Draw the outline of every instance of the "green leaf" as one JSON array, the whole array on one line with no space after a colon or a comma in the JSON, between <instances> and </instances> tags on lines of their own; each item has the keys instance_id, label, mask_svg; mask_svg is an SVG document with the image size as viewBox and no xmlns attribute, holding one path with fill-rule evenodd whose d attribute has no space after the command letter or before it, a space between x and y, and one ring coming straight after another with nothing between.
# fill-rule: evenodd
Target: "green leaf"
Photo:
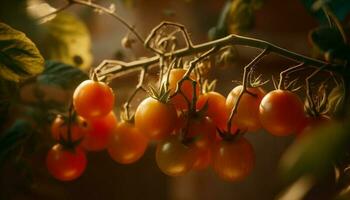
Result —
<instances>
[{"instance_id":1,"label":"green leaf","mask_svg":"<svg viewBox=\"0 0 350 200\"><path fill-rule=\"evenodd\" d=\"M229 34L239 34L248 30L253 26L254 22L254 11L261 8L263 4L264 0L228 0L224 6L221 12L218 22L216 26L211 28L208 33L209 39L214 40L225 36Z\"/></svg>"},{"instance_id":2,"label":"green leaf","mask_svg":"<svg viewBox=\"0 0 350 200\"><path fill-rule=\"evenodd\" d=\"M17 120L10 128L0 135L0 161L3 161L13 150L21 145L23 141L27 139L30 135L32 133L33 129L31 125L28 121L22 120Z\"/></svg>"},{"instance_id":3,"label":"green leaf","mask_svg":"<svg viewBox=\"0 0 350 200\"><path fill-rule=\"evenodd\" d=\"M282 178L287 182L293 182L304 175L313 175L316 177L322 177L326 173L328 168L332 165L335 160L342 156L347 149L350 141L349 127L342 124L331 124L333 125L324 126L314 129L302 138L291 145L281 159L281 170Z\"/></svg>"},{"instance_id":4,"label":"green leaf","mask_svg":"<svg viewBox=\"0 0 350 200\"><path fill-rule=\"evenodd\" d=\"M4 23L0 23L0 77L4 78L4 79L18 82L19 81L29 77L40 73L43 69L44 60L39 51L33 42L23 33L19 31L12 28Z\"/></svg>"},{"instance_id":5,"label":"green leaf","mask_svg":"<svg viewBox=\"0 0 350 200\"><path fill-rule=\"evenodd\" d=\"M7 121L10 108L10 107L16 99L18 94L18 87L16 83L11 81L10 81L0 78L0 92L1 96L0 101L0 126Z\"/></svg>"},{"instance_id":6,"label":"green leaf","mask_svg":"<svg viewBox=\"0 0 350 200\"><path fill-rule=\"evenodd\" d=\"M310 36L311 43L320 50L320 51L325 52L331 49L336 49L341 47L344 46L344 42L342 37L340 33L337 29L330 27L319 27L311 31Z\"/></svg>"},{"instance_id":7,"label":"green leaf","mask_svg":"<svg viewBox=\"0 0 350 200\"><path fill-rule=\"evenodd\" d=\"M337 18L342 21L345 20L346 16L349 15L350 9L350 1L348 0L301 0L301 1L309 12L317 19L322 23L327 23L327 18L325 14L322 10L322 6L326 4L332 11Z\"/></svg>"},{"instance_id":8,"label":"green leaf","mask_svg":"<svg viewBox=\"0 0 350 200\"><path fill-rule=\"evenodd\" d=\"M59 13L54 19L44 24L44 26L46 29L46 36L44 40L43 48L45 53L44 55L46 59L55 60L85 69L89 68L91 64L92 60L91 49L91 40L89 32L85 24L81 20L74 16L70 14L64 13Z\"/></svg>"},{"instance_id":9,"label":"green leaf","mask_svg":"<svg viewBox=\"0 0 350 200\"><path fill-rule=\"evenodd\" d=\"M340 85L338 86L333 88L329 94L328 96L327 107L328 113L330 113L332 115L336 115L340 110L344 100L344 88Z\"/></svg>"},{"instance_id":10,"label":"green leaf","mask_svg":"<svg viewBox=\"0 0 350 200\"><path fill-rule=\"evenodd\" d=\"M229 15L227 23L229 33L236 34L240 34L240 33L248 30L253 26L254 20L254 10L251 3L243 0L235 0L231 5L229 13Z\"/></svg>"},{"instance_id":11,"label":"green leaf","mask_svg":"<svg viewBox=\"0 0 350 200\"><path fill-rule=\"evenodd\" d=\"M69 65L54 61L46 61L45 65L45 69L42 74L37 77L39 84L44 84L48 85L57 86L63 89L72 89L74 88L80 83L84 80L88 79L88 78L87 74L82 71L78 68Z\"/></svg>"}]
</instances>

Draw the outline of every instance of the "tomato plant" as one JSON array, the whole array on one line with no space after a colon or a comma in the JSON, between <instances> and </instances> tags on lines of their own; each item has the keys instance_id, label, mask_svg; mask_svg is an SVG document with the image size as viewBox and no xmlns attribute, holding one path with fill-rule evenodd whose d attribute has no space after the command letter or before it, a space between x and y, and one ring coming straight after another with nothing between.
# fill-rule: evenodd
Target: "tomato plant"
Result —
<instances>
[{"instance_id":1,"label":"tomato plant","mask_svg":"<svg viewBox=\"0 0 350 200\"><path fill-rule=\"evenodd\" d=\"M67 137L68 133L68 123L62 116L58 115L57 115L51 125L51 133L54 140L59 141L62 137L65 141L66 140L69 138ZM83 120L80 118L79 118L75 120L75 122L71 125L70 129L71 135L73 141L76 141L83 138L85 133L85 128Z\"/></svg>"},{"instance_id":2,"label":"tomato plant","mask_svg":"<svg viewBox=\"0 0 350 200\"><path fill-rule=\"evenodd\" d=\"M151 97L148 97L141 102L137 108L135 114L135 126L145 134L149 138L153 140L159 140L164 138L170 135L173 131L175 127L175 123L174 123L177 119L177 114L175 109L172 104L167 103L163 103Z\"/></svg>"},{"instance_id":3,"label":"tomato plant","mask_svg":"<svg viewBox=\"0 0 350 200\"><path fill-rule=\"evenodd\" d=\"M224 96L217 92L209 92L203 94L199 96L197 103L197 108L198 110L202 109L207 103L207 116L208 116L212 119L216 126L220 129L225 129L227 125L228 115L229 115L228 111L226 107L226 99Z\"/></svg>"},{"instance_id":4,"label":"tomato plant","mask_svg":"<svg viewBox=\"0 0 350 200\"><path fill-rule=\"evenodd\" d=\"M49 151L46 158L46 163L48 170L52 176L59 180L64 181L70 181L75 179L81 176L84 171L86 167L87 161L85 153L81 148L69 149L65 149L61 144L55 144Z\"/></svg>"},{"instance_id":5,"label":"tomato plant","mask_svg":"<svg viewBox=\"0 0 350 200\"><path fill-rule=\"evenodd\" d=\"M254 166L255 162L255 156L253 148L249 142L243 137L241 137L236 140L232 141L226 141L224 140L216 144L213 149L213 168L216 173L223 179L229 181L238 181L242 180L250 174Z\"/></svg>"},{"instance_id":6,"label":"tomato plant","mask_svg":"<svg viewBox=\"0 0 350 200\"><path fill-rule=\"evenodd\" d=\"M41 148L28 149L36 142L47 148L44 138L51 124L51 134L58 144L52 147L47 154L47 165L49 172L57 179L65 181L74 180L82 174L87 162L84 150L91 151L107 150L111 158L119 163L126 164L135 162L143 156L149 141L156 145L156 163L162 172L171 176L182 176L192 169L198 170L213 166L214 170L222 179L230 181L241 181L250 175L255 164L255 154L252 146L244 136L248 132L256 132L262 128L275 136L285 136L294 133L302 136L311 130L310 138L296 143L286 162L289 173L286 178L295 184L307 177L319 177L325 166L335 166L339 172L336 189L343 192L348 178L350 137L348 133L349 125L340 126L349 119L350 91L348 30L345 11L350 10L350 6L341 1L342 15L338 13L337 1L302 2L316 15L323 17L322 25L309 33L314 56L325 60L313 58L296 53L259 39L238 36L254 24L254 11L262 7L262 0L234 0L226 2L217 25L208 31L211 41L194 44L191 37L196 35L180 24L166 21L152 29L147 37L139 34L136 26L130 25L119 16L114 4L106 8L93 1L70 0L61 8L52 8L49 3L30 1L26 9L18 9L18 4L14 4L16 9L29 11L18 15L24 18L30 13L35 22L28 36L39 30L37 46L23 33L2 22L0 24L0 127L5 130L0 136L0 163L16 164L15 170L25 168L22 161L34 162L30 159L20 159ZM117 51L116 59L107 59L92 65L88 29L83 22L67 23L75 17L66 17L60 12L75 4L82 5L113 17L127 27L129 33L121 40L122 47L133 51L124 55L124 49ZM132 92L122 90L114 80L138 72L137 82ZM294 62L294 66L280 66L266 70L264 59L274 53L289 64ZM259 49L258 53L248 49L249 55L258 54L239 69L241 45ZM225 91L231 82L239 82L239 86L232 89L226 98L214 90L216 80L223 84L219 91ZM325 126L325 130L314 128L331 120L326 115L341 121L341 125ZM147 51L148 57L141 57L133 46L138 41ZM121 102L115 102L114 90L131 94ZM237 75L237 70L243 70L241 80L232 80L230 74L220 70L231 70ZM114 110L119 112L120 103L124 103L122 110L122 122L118 123ZM12 19L2 19L7 7L0 6L1 21L12 23ZM313 117L306 117L301 97L307 99L306 111ZM39 40L54 37L55 44L46 44ZM316 179L309 182L303 191L312 190ZM46 6L52 13L38 12ZM265 94L263 88L277 88ZM142 102L134 109L134 99ZM85 67L91 67L89 78ZM278 85L276 81L277 69L279 73ZM148 96L142 96L139 92L146 92ZM60 62L49 61L44 59L60 60ZM130 89L129 78L126 87ZM66 117L57 117L51 121L58 114ZM258 24L262 17L257 17ZM24 19L20 24L27 24ZM27 121L37 124L23 123Z\"/></svg>"},{"instance_id":7,"label":"tomato plant","mask_svg":"<svg viewBox=\"0 0 350 200\"><path fill-rule=\"evenodd\" d=\"M114 113L115 112L110 112L109 114L105 116L100 118L88 119L86 121L86 126L84 132L84 138L82 142L82 146L85 150L92 151L100 151L106 149L111 135L114 131L117 126L117 119Z\"/></svg>"},{"instance_id":8,"label":"tomato plant","mask_svg":"<svg viewBox=\"0 0 350 200\"><path fill-rule=\"evenodd\" d=\"M119 163L125 164L129 164L134 162L141 158L144 153L146 149L148 144L148 140L144 134L140 130L130 123L125 121L121 121L117 126L112 135L108 145L108 152L112 159Z\"/></svg>"},{"instance_id":9,"label":"tomato plant","mask_svg":"<svg viewBox=\"0 0 350 200\"><path fill-rule=\"evenodd\" d=\"M175 136L170 136L157 144L156 155L156 161L158 166L162 172L170 176L180 176L186 174L190 169L191 171L194 161L194 152L189 147L185 145Z\"/></svg>"},{"instance_id":10,"label":"tomato plant","mask_svg":"<svg viewBox=\"0 0 350 200\"><path fill-rule=\"evenodd\" d=\"M261 125L270 133L277 136L285 136L294 133L305 117L303 108L303 104L299 97L296 94L286 90L273 90L266 95L262 100L259 109Z\"/></svg>"},{"instance_id":11,"label":"tomato plant","mask_svg":"<svg viewBox=\"0 0 350 200\"><path fill-rule=\"evenodd\" d=\"M233 124L237 126L240 129L250 131L256 131L261 128L259 116L259 106L261 101L265 94L264 90L260 88L247 88L248 92L244 93L239 102L236 115L235 114L232 120ZM226 100L226 105L229 111L231 111L237 101L238 97L242 91L243 87L240 85L232 89L228 96Z\"/></svg>"},{"instance_id":12,"label":"tomato plant","mask_svg":"<svg viewBox=\"0 0 350 200\"><path fill-rule=\"evenodd\" d=\"M105 116L113 110L114 104L115 99L113 91L108 85L103 82L101 82L90 80L86 80L80 84L75 90L73 96L73 102L76 112L81 116L86 119L91 119Z\"/></svg>"},{"instance_id":13,"label":"tomato plant","mask_svg":"<svg viewBox=\"0 0 350 200\"><path fill-rule=\"evenodd\" d=\"M187 100L191 102L193 97L193 89L192 82L189 80L185 80L179 89L183 92L177 94L173 97L171 98L171 102L174 104L175 108L181 110L188 109L188 104ZM184 76L187 71L186 69L181 69L177 68L171 70L169 76L169 88L172 94L173 93L174 93L176 89L178 83ZM195 92L198 97L199 91L199 86L197 83ZM196 80L196 78L192 73L190 76L191 81L192 80Z\"/></svg>"}]
</instances>

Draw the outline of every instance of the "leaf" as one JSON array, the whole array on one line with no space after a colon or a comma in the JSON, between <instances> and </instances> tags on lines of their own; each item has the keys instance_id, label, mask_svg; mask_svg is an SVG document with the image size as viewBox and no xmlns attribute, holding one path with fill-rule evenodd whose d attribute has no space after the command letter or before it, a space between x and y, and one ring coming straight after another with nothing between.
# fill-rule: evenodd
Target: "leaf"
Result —
<instances>
[{"instance_id":1,"label":"leaf","mask_svg":"<svg viewBox=\"0 0 350 200\"><path fill-rule=\"evenodd\" d=\"M339 20L343 21L349 13L350 11L350 1L346 0L301 0L301 1L309 12L317 19L322 23L327 23L327 18L321 8L322 8L323 5L327 4L332 11Z\"/></svg>"},{"instance_id":2,"label":"leaf","mask_svg":"<svg viewBox=\"0 0 350 200\"><path fill-rule=\"evenodd\" d=\"M60 13L52 20L44 24L44 26L46 29L46 35L44 41L43 50L45 58L51 60L55 60L85 69L89 68L91 64L92 60L91 49L91 40L89 32L85 24L81 20L70 14L64 13Z\"/></svg>"},{"instance_id":3,"label":"leaf","mask_svg":"<svg viewBox=\"0 0 350 200\"><path fill-rule=\"evenodd\" d=\"M18 82L19 81L29 77L40 73L43 69L44 60L39 51L33 42L23 33L12 28L4 23L0 23L0 77L4 78L4 79Z\"/></svg>"},{"instance_id":4,"label":"leaf","mask_svg":"<svg viewBox=\"0 0 350 200\"><path fill-rule=\"evenodd\" d=\"M253 0L249 1L245 0L231 0L227 1L222 10L217 24L216 26L210 29L208 35L211 40L217 39L225 36L229 34L239 34L248 30L253 26L254 22L254 11L261 8L263 4L264 0Z\"/></svg>"},{"instance_id":5,"label":"leaf","mask_svg":"<svg viewBox=\"0 0 350 200\"><path fill-rule=\"evenodd\" d=\"M240 33L248 30L252 27L254 20L254 11L252 5L251 7L251 3L247 3L246 1L242 0L235 0L231 5L229 13L229 15L227 23L229 33L236 34L240 34Z\"/></svg>"},{"instance_id":6,"label":"leaf","mask_svg":"<svg viewBox=\"0 0 350 200\"><path fill-rule=\"evenodd\" d=\"M5 123L7 121L10 108L18 94L18 87L15 82L10 81L6 80L0 78L0 92L1 96L0 101L0 126Z\"/></svg>"},{"instance_id":7,"label":"leaf","mask_svg":"<svg viewBox=\"0 0 350 200\"><path fill-rule=\"evenodd\" d=\"M349 127L342 124L333 124L331 125L318 127L290 146L283 156L280 163L282 178L287 182L292 182L305 175L312 175L315 177L322 177L327 171L328 167L332 166L334 160L340 157L347 149L350 141Z\"/></svg>"},{"instance_id":8,"label":"leaf","mask_svg":"<svg viewBox=\"0 0 350 200\"><path fill-rule=\"evenodd\" d=\"M69 65L54 61L46 61L45 65L45 69L42 74L37 77L38 83L43 84L57 86L63 89L72 89L74 88L80 83L84 80L88 79L88 78L87 74L86 74L78 68Z\"/></svg>"},{"instance_id":9,"label":"leaf","mask_svg":"<svg viewBox=\"0 0 350 200\"><path fill-rule=\"evenodd\" d=\"M28 137L32 132L32 128L31 124L27 121L23 120L17 120L12 126L11 128L10 128L0 135L0 161L3 161L11 151L18 147L24 140L28 138Z\"/></svg>"},{"instance_id":10,"label":"leaf","mask_svg":"<svg viewBox=\"0 0 350 200\"><path fill-rule=\"evenodd\" d=\"M344 89L341 85L337 85L339 86L334 87L329 94L328 97L327 109L329 114L333 115L338 113L339 109L341 109L341 105L343 104L344 98Z\"/></svg>"},{"instance_id":11,"label":"leaf","mask_svg":"<svg viewBox=\"0 0 350 200\"><path fill-rule=\"evenodd\" d=\"M313 45L319 49L320 51L325 52L331 49L336 49L341 47L344 46L344 42L342 37L340 33L337 29L330 27L318 27L310 32L310 38L312 45Z\"/></svg>"}]
</instances>

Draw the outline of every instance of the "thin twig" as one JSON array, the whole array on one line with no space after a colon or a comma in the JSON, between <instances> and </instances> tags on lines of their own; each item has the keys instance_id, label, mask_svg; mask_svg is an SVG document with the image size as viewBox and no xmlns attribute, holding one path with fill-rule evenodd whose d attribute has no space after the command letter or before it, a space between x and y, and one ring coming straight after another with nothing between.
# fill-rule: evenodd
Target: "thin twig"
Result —
<instances>
[{"instance_id":1,"label":"thin twig","mask_svg":"<svg viewBox=\"0 0 350 200\"><path fill-rule=\"evenodd\" d=\"M278 89L285 89L284 87L284 83L283 85L284 81L285 75L296 70L300 70L299 69L304 67L305 64L303 63L301 63L297 65L289 68L281 72L280 73L280 78L278 86Z\"/></svg>"},{"instance_id":2,"label":"thin twig","mask_svg":"<svg viewBox=\"0 0 350 200\"><path fill-rule=\"evenodd\" d=\"M238 107L240 100L245 92L247 92L247 88L248 70L253 66L260 61L263 57L269 53L269 49L265 49L248 64L244 67L244 71L242 81L242 89L231 111L229 118L227 122L227 132L229 133L231 132L232 120L235 114L237 113Z\"/></svg>"}]
</instances>

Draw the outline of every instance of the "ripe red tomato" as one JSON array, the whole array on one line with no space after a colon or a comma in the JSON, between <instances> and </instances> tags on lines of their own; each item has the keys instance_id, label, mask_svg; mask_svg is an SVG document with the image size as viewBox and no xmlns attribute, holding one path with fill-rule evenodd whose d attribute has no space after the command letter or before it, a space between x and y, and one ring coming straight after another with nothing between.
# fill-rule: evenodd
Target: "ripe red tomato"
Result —
<instances>
[{"instance_id":1,"label":"ripe red tomato","mask_svg":"<svg viewBox=\"0 0 350 200\"><path fill-rule=\"evenodd\" d=\"M128 122L122 121L117 126L117 127L112 135L111 139L108 146L108 152L112 159L119 163L124 164L129 164L134 162L141 158L147 148L148 140L143 133L132 124Z\"/></svg>"},{"instance_id":2,"label":"ripe red tomato","mask_svg":"<svg viewBox=\"0 0 350 200\"><path fill-rule=\"evenodd\" d=\"M199 150L198 148L195 154L195 158L192 169L193 168L195 170L203 170L207 168L211 164L212 158L211 148L208 148L206 149Z\"/></svg>"},{"instance_id":3,"label":"ripe red tomato","mask_svg":"<svg viewBox=\"0 0 350 200\"><path fill-rule=\"evenodd\" d=\"M211 151L212 145L216 140L216 129L215 125L209 117L203 116L188 116L188 113L185 113L179 117L184 119L183 120L182 126L179 133L185 134L186 138L194 140L187 145L193 150L194 154L194 160L193 169L198 170L204 169L208 167L211 161ZM188 131L184 133L183 131Z\"/></svg>"},{"instance_id":4,"label":"ripe red tomato","mask_svg":"<svg viewBox=\"0 0 350 200\"><path fill-rule=\"evenodd\" d=\"M51 132L53 139L55 139L57 141L61 139L62 138L65 140L69 139L68 138L68 125L65 121L62 116L58 115L57 116L54 120L51 125ZM81 139L84 135L84 129L83 125L79 123L79 119L77 120L71 124L71 139L74 141Z\"/></svg>"},{"instance_id":5,"label":"ripe red tomato","mask_svg":"<svg viewBox=\"0 0 350 200\"><path fill-rule=\"evenodd\" d=\"M177 86L178 81L182 79L185 74L187 70L185 69L172 69L169 75L169 88L172 95L175 91ZM188 105L186 100L182 94L178 93L178 94L174 96L171 100L171 101L174 105L176 109L180 110L184 110L188 109ZM192 82L188 80L187 80L182 83L181 90L184 94L186 98L192 101L193 95L193 89ZM200 90L199 84L197 84L196 87L196 93L197 97L198 97ZM196 77L192 74L191 73L190 77L192 80L196 80Z\"/></svg>"},{"instance_id":6,"label":"ripe red tomato","mask_svg":"<svg viewBox=\"0 0 350 200\"><path fill-rule=\"evenodd\" d=\"M245 138L241 137L233 141L227 141L223 140L215 145L214 144L213 151L212 160L214 171L223 179L229 181L238 181L242 180L250 174L254 166L255 162L255 156L254 151L250 143L245 139Z\"/></svg>"},{"instance_id":7,"label":"ripe red tomato","mask_svg":"<svg viewBox=\"0 0 350 200\"><path fill-rule=\"evenodd\" d=\"M71 150L65 149L61 144L55 144L49 151L46 158L46 163L48 170L52 176L59 180L64 181L70 181L75 179L82 175L86 167L87 161L85 153L82 149L78 148Z\"/></svg>"},{"instance_id":8,"label":"ripe red tomato","mask_svg":"<svg viewBox=\"0 0 350 200\"><path fill-rule=\"evenodd\" d=\"M194 140L193 145L197 148L201 149L205 149L210 148L211 145L214 140L215 142L216 134L216 129L215 125L209 117L197 117L193 118L189 119L188 127L188 131L185 137L194 138Z\"/></svg>"},{"instance_id":9,"label":"ripe red tomato","mask_svg":"<svg viewBox=\"0 0 350 200\"><path fill-rule=\"evenodd\" d=\"M117 125L117 119L114 113L115 112L110 112L107 116L100 118L86 120L86 127L84 131L85 132L83 141L82 142L82 146L85 150L92 151L99 151L104 150L107 146L111 135L115 129Z\"/></svg>"},{"instance_id":10,"label":"ripe red tomato","mask_svg":"<svg viewBox=\"0 0 350 200\"><path fill-rule=\"evenodd\" d=\"M108 85L103 82L99 82L91 80L84 80L75 90L73 96L73 104L77 113L81 116L86 119L90 119L97 118L104 116L111 112L114 106L115 97L112 89Z\"/></svg>"},{"instance_id":11,"label":"ripe red tomato","mask_svg":"<svg viewBox=\"0 0 350 200\"><path fill-rule=\"evenodd\" d=\"M265 94L265 92L260 88L247 88L248 91L257 96L253 96L250 94L244 93L239 102L237 112L232 119L232 123L242 130L251 131L256 131L261 128L259 117L259 106L261 101ZM226 105L230 113L238 98L244 86L239 85L232 90L229 94L226 100Z\"/></svg>"},{"instance_id":12,"label":"ripe red tomato","mask_svg":"<svg viewBox=\"0 0 350 200\"><path fill-rule=\"evenodd\" d=\"M197 106L196 104L198 110L202 109L206 103L207 102L208 107L207 112L207 116L208 116L212 119L215 124L219 129L223 130L227 128L227 122L229 113L226 107L226 98L219 93L215 92L208 92L198 97Z\"/></svg>"},{"instance_id":13,"label":"ripe red tomato","mask_svg":"<svg viewBox=\"0 0 350 200\"><path fill-rule=\"evenodd\" d=\"M177 119L177 114L176 110L172 104L163 103L151 97L148 97L141 102L137 108L135 114L135 126L140 130L150 139L156 140L160 140L170 135L174 129L176 125Z\"/></svg>"},{"instance_id":14,"label":"ripe red tomato","mask_svg":"<svg viewBox=\"0 0 350 200\"><path fill-rule=\"evenodd\" d=\"M303 103L297 95L292 92L286 90L282 90L278 89L270 92L262 99L259 109L260 113L259 117L262 125L267 131L274 135L279 136L285 136L293 133L298 128L305 116L303 108Z\"/></svg>"},{"instance_id":15,"label":"ripe red tomato","mask_svg":"<svg viewBox=\"0 0 350 200\"><path fill-rule=\"evenodd\" d=\"M191 148L183 144L179 140L177 136L171 136L160 142L157 144L156 155L156 161L158 166L162 172L170 176L179 176L183 175L189 171L192 167L194 162L194 153Z\"/></svg>"}]
</instances>

